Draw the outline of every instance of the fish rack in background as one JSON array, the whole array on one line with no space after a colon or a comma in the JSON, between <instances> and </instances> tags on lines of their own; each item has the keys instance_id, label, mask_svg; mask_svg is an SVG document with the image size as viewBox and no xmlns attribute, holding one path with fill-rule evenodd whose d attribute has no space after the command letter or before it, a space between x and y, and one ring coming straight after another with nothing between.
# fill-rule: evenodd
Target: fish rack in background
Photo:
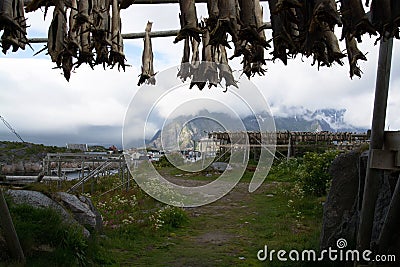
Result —
<instances>
[{"instance_id":1,"label":"fish rack in background","mask_svg":"<svg viewBox=\"0 0 400 267\"><path fill-rule=\"evenodd\" d=\"M80 174L75 185L74 185L68 190L69 192L76 191L81 186L83 193L85 183L91 182L91 191L93 193L96 182L102 177L110 174L114 170L118 171L118 175L122 183L126 183L127 189L129 189L130 173L126 165L124 155L112 154L103 154L105 155L78 153L48 153L43 160L43 175L51 175L54 171L60 179L64 179L64 166L73 164L79 167L73 168L79 171ZM90 171L87 174L86 170Z\"/></svg>"}]
</instances>

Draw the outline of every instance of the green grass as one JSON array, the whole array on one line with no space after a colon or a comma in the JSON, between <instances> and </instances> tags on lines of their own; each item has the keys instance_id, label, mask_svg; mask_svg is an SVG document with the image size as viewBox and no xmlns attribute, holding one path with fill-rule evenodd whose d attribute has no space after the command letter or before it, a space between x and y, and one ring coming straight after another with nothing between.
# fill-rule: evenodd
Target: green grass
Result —
<instances>
[{"instance_id":1,"label":"green grass","mask_svg":"<svg viewBox=\"0 0 400 267\"><path fill-rule=\"evenodd\" d=\"M150 225L145 223L140 227L132 225L124 226L116 230L106 229L107 239L102 241L101 246L106 250L112 252L112 256L115 261L112 265L121 266L132 264L136 266L274 266L289 266L276 262L259 262L256 256L258 251L266 245L274 249L313 249L318 250L319 244L319 238L322 216L322 204L323 198L305 197L297 192L296 178L292 175L298 166L298 162L283 163L272 166L270 174L267 178L266 188L244 196L243 199L236 199L233 207L222 210L218 212L212 211L213 206L221 205L222 200L209 205L210 211L206 211L208 206L203 207L204 212L199 215L195 213L195 209L186 209L189 216L189 221L181 227L152 231ZM188 173L169 167L165 167L160 170L163 174L185 179L211 181L218 177L218 173L212 173L212 176L205 176L205 172L193 173ZM204 241L203 236L221 233L226 240L220 242ZM247 170L241 181L249 182L253 173ZM305 263L297 263L290 266L311 266Z\"/></svg>"},{"instance_id":2,"label":"green grass","mask_svg":"<svg viewBox=\"0 0 400 267\"><path fill-rule=\"evenodd\" d=\"M27 261L26 266L42 266L47 265L51 262L55 266L79 266L86 265L91 261L87 256L89 249L88 241L83 234L83 228L77 225L72 225L65 223L57 212L49 208L36 208L26 205L16 205L9 201L10 214L12 215L14 225ZM12 263L7 259L3 259L3 263L7 265ZM95 246L91 246L91 251L94 251Z\"/></svg>"},{"instance_id":3,"label":"green grass","mask_svg":"<svg viewBox=\"0 0 400 267\"><path fill-rule=\"evenodd\" d=\"M185 266L189 265L198 266L263 266L289 266L273 262L269 264L259 262L256 257L257 251L266 245L274 249L318 249L322 212L321 199L313 198L293 198L291 184L279 183L268 187L266 191L249 196L244 200L236 203L238 208L224 210L219 214L211 212L198 216L190 216L190 220L184 227L159 231L152 231L132 226L123 227L116 231L107 230L107 239L100 244L106 249L111 251L115 266L122 266L132 264L136 266ZM217 243L202 241L202 236L216 232L221 232L226 236L227 240ZM289 200L293 200L294 205L288 205ZM299 264L290 266L309 266ZM192 209L186 210L190 214Z\"/></svg>"},{"instance_id":4,"label":"green grass","mask_svg":"<svg viewBox=\"0 0 400 267\"><path fill-rule=\"evenodd\" d=\"M154 200L133 183L129 191L121 189L103 193L121 183L117 176L105 178L96 187L96 193L91 196L94 203L104 217L104 230L86 243L85 254L88 265L101 266L319 266L306 263L259 262L256 253L266 245L271 249L299 250L319 248L319 238L322 219L322 207L323 197L304 196L299 188L298 180L295 174L302 160L293 160L274 163L268 176L262 187L252 194L245 192L253 174L250 169L246 171L239 185L234 191L216 202L200 208L180 209L171 208ZM164 166L159 169L161 174L176 178L207 181L215 180L220 174L210 171L187 173L169 166ZM33 266L53 266L54 260L62 257L56 254L35 253L29 259ZM66 262L71 263L76 257L69 255ZM90 187L86 186L85 190L90 193ZM24 236L29 237L25 230Z\"/></svg>"}]
</instances>

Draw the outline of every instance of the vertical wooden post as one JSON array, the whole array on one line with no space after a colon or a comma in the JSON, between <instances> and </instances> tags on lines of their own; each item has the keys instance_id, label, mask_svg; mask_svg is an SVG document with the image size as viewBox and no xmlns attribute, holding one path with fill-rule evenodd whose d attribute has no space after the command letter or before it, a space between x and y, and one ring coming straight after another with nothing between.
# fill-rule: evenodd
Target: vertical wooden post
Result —
<instances>
[{"instance_id":1,"label":"vertical wooden post","mask_svg":"<svg viewBox=\"0 0 400 267\"><path fill-rule=\"evenodd\" d=\"M292 147L291 140L291 135L292 134L288 133L288 145L287 156L287 160L288 162L291 156L291 151Z\"/></svg>"},{"instance_id":2,"label":"vertical wooden post","mask_svg":"<svg viewBox=\"0 0 400 267\"><path fill-rule=\"evenodd\" d=\"M83 158L82 157L81 166L81 173L82 189L82 193L84 193L84 180L85 174L84 176L85 167L84 169L85 162Z\"/></svg>"},{"instance_id":3,"label":"vertical wooden post","mask_svg":"<svg viewBox=\"0 0 400 267\"><path fill-rule=\"evenodd\" d=\"M389 87L391 63L392 55L393 41L392 37L386 41L381 41L380 45L378 65L376 81L375 96L370 142L370 146L364 190L357 241L357 246L359 251L369 249L370 245L377 197L379 192L379 183L382 172L381 170L371 168L371 151L375 149L382 149L383 147L385 122Z\"/></svg>"},{"instance_id":4,"label":"vertical wooden post","mask_svg":"<svg viewBox=\"0 0 400 267\"><path fill-rule=\"evenodd\" d=\"M118 164L119 162L119 167L118 172L120 179L122 183L124 182L123 179L122 172L121 174L122 168L121 162L119 159Z\"/></svg>"},{"instance_id":5,"label":"vertical wooden post","mask_svg":"<svg viewBox=\"0 0 400 267\"><path fill-rule=\"evenodd\" d=\"M0 225L3 229L3 233L7 244L8 249L13 259L14 259L24 264L25 262L25 257L22 249L16 232L13 224L11 216L9 212L8 207L3 194L3 191L0 187Z\"/></svg>"},{"instance_id":6,"label":"vertical wooden post","mask_svg":"<svg viewBox=\"0 0 400 267\"><path fill-rule=\"evenodd\" d=\"M126 164L127 178L127 185L129 191L130 188L130 171L127 165Z\"/></svg>"},{"instance_id":7,"label":"vertical wooden post","mask_svg":"<svg viewBox=\"0 0 400 267\"><path fill-rule=\"evenodd\" d=\"M49 155L47 155L47 175L52 175L51 170L51 163Z\"/></svg>"},{"instance_id":8,"label":"vertical wooden post","mask_svg":"<svg viewBox=\"0 0 400 267\"><path fill-rule=\"evenodd\" d=\"M58 158L58 167L57 174L59 178L62 176L61 162L61 158L59 156Z\"/></svg>"},{"instance_id":9,"label":"vertical wooden post","mask_svg":"<svg viewBox=\"0 0 400 267\"><path fill-rule=\"evenodd\" d=\"M120 161L122 165L121 164L122 168L122 180L125 184L126 182L125 177L125 165L122 159L122 156L120 156L119 161ZM128 190L128 186L127 188L128 185L126 183L126 191Z\"/></svg>"}]
</instances>

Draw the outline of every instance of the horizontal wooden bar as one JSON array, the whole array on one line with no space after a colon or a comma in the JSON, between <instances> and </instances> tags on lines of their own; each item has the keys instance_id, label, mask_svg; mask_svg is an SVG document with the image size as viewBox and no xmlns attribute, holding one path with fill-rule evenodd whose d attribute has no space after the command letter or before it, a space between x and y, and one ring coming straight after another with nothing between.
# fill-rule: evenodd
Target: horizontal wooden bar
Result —
<instances>
[{"instance_id":1,"label":"horizontal wooden bar","mask_svg":"<svg viewBox=\"0 0 400 267\"><path fill-rule=\"evenodd\" d=\"M179 30L167 30L165 31L158 31L150 32L150 36L153 38L164 37L173 37L178 35ZM137 33L128 33L122 34L123 39L127 40L132 39L137 39L144 38L145 36L145 32L141 32ZM47 43L48 38L29 38L28 41L30 43ZM271 29L272 27L270 22L265 22L264 24L266 29Z\"/></svg>"},{"instance_id":2,"label":"horizontal wooden bar","mask_svg":"<svg viewBox=\"0 0 400 267\"><path fill-rule=\"evenodd\" d=\"M134 0L132 4L175 4L179 3L179 0ZM207 3L207 0L196 0L196 3ZM33 1L31 0L24 0L24 5L26 5ZM259 0L262 1L269 1L267 0ZM118 1L121 2L120 0Z\"/></svg>"}]
</instances>

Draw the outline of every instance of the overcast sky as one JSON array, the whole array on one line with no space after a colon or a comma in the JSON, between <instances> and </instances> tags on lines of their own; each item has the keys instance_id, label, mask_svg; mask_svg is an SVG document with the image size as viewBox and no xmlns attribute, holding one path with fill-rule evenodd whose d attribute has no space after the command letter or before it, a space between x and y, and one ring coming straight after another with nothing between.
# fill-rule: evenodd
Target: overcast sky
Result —
<instances>
[{"instance_id":1,"label":"overcast sky","mask_svg":"<svg viewBox=\"0 0 400 267\"><path fill-rule=\"evenodd\" d=\"M69 83L65 80L60 69L52 69L55 65L45 53L33 57L34 52L28 48L24 51L0 56L0 113L17 131L26 141L54 145L63 145L67 143L110 144L120 144L123 121L130 102L139 88L136 84L140 71L143 40L124 40L127 63L131 65L125 72L114 69L104 71L100 65L93 70L83 65L73 73ZM335 66L331 68L322 68L318 71L316 66L311 66L311 59L299 58L289 61L288 66L284 66L281 62L268 62L268 71L265 76L251 79L266 97L274 115L284 115L285 107L300 106L313 110L323 108L346 109L345 121L356 126L370 128L379 45L374 46L375 38L364 37L360 49L367 54L368 61L359 63L364 73L362 79L355 78L351 80L348 74L349 69L346 58L344 66ZM143 31L148 20L153 21L153 31L179 29L178 15L179 9L177 4L166 5L135 5L121 12L123 33ZM183 43L174 44L172 38L153 38L153 49L155 57L154 66L157 73L179 65L182 54ZM389 105L386 127L395 130L400 128L399 106L400 94L400 71L398 41L394 40L394 47ZM46 37L52 14L50 10L45 22L41 11L27 14L29 26L28 37ZM4 125L0 124L0 140L18 140ZM198 4L198 17L206 17L206 9L204 4ZM234 69L240 72L240 62L237 60L231 63ZM44 44L36 44L32 46L36 52L42 48ZM265 21L270 21L268 12L264 12ZM187 94L197 96L197 92L187 90ZM221 90L214 89L216 94L223 94ZM138 114L138 120L145 118ZM337 31L340 37L341 27ZM266 8L267 2L261 3ZM344 50L344 42L340 46Z\"/></svg>"}]
</instances>

